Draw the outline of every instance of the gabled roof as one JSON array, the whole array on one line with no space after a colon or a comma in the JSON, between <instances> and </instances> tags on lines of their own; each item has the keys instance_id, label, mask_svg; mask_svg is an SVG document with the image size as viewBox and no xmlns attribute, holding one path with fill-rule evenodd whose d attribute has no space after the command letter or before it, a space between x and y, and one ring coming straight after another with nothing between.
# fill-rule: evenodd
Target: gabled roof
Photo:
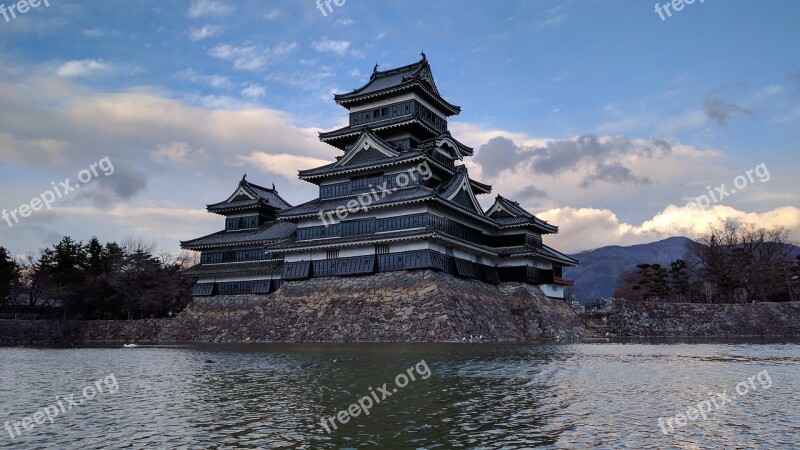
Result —
<instances>
[{"instance_id":1,"label":"gabled roof","mask_svg":"<svg viewBox=\"0 0 800 450\"><path fill-rule=\"evenodd\" d=\"M223 230L209 235L194 239L185 241L181 241L181 247L185 249L197 250L207 248L238 246L251 245L260 245L279 241L290 237L296 230L297 224L290 222L270 222L256 229L245 230L227 231Z\"/></svg>"},{"instance_id":2,"label":"gabled roof","mask_svg":"<svg viewBox=\"0 0 800 450\"><path fill-rule=\"evenodd\" d=\"M265 206L273 208L277 210L283 210L292 206L280 196L274 186L270 189L257 185L246 180L246 174L242 179L234 192L225 201L207 205L207 210L211 212L219 213L256 208Z\"/></svg>"},{"instance_id":3,"label":"gabled roof","mask_svg":"<svg viewBox=\"0 0 800 450\"><path fill-rule=\"evenodd\" d=\"M459 159L463 159L464 156L473 156L473 148L465 145L453 137L451 133L448 131L433 138L427 139L422 141L418 144L418 148L423 149L438 149L436 148L449 149L456 154L452 155Z\"/></svg>"},{"instance_id":4,"label":"gabled roof","mask_svg":"<svg viewBox=\"0 0 800 450\"><path fill-rule=\"evenodd\" d=\"M538 218L521 207L518 202L512 201L501 196L497 195L495 202L486 212L486 215L493 218L500 224L505 227L533 225L545 233L558 233L558 227L550 224Z\"/></svg>"},{"instance_id":5,"label":"gabled roof","mask_svg":"<svg viewBox=\"0 0 800 450\"><path fill-rule=\"evenodd\" d=\"M396 150L373 133L369 129L365 129L352 148L345 153L333 166L337 168L353 163L357 163L370 160L374 161L382 159L396 157L400 155Z\"/></svg>"},{"instance_id":6,"label":"gabled roof","mask_svg":"<svg viewBox=\"0 0 800 450\"><path fill-rule=\"evenodd\" d=\"M377 70L377 64L375 67L369 81L363 86L345 94L334 94L335 101L343 106L361 100L415 87L419 88L421 92L431 99L451 115L460 114L460 107L449 103L442 98L434 80L430 66L423 52L422 59L415 63L393 69L382 71Z\"/></svg>"},{"instance_id":7,"label":"gabled roof","mask_svg":"<svg viewBox=\"0 0 800 450\"><path fill-rule=\"evenodd\" d=\"M416 152L408 152L391 157L353 162L342 167L337 167L337 163L333 163L311 169L299 171L299 179L310 181L326 176L337 174L350 173L365 170L369 170L399 164L404 162L417 160L426 157L422 153Z\"/></svg>"},{"instance_id":8,"label":"gabled roof","mask_svg":"<svg viewBox=\"0 0 800 450\"><path fill-rule=\"evenodd\" d=\"M441 197L449 201L457 203L464 207L474 209L475 213L483 215L483 211L473 192L467 169L464 165L456 166L456 173L448 182L444 184L436 191Z\"/></svg>"}]
</instances>

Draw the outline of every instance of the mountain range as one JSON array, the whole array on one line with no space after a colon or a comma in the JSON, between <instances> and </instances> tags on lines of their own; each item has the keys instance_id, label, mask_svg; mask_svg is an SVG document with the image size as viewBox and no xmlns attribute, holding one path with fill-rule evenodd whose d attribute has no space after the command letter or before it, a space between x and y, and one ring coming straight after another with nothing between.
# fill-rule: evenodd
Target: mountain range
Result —
<instances>
[{"instance_id":1,"label":"mountain range","mask_svg":"<svg viewBox=\"0 0 800 450\"><path fill-rule=\"evenodd\" d=\"M579 267L564 268L564 277L575 281L574 293L579 301L587 303L601 297L611 297L616 288L620 275L624 272L635 268L637 264L647 263L667 266L675 260L684 258L687 250L687 244L692 241L685 237L672 237L657 242L628 246L607 246L570 255L580 261Z\"/></svg>"}]
</instances>

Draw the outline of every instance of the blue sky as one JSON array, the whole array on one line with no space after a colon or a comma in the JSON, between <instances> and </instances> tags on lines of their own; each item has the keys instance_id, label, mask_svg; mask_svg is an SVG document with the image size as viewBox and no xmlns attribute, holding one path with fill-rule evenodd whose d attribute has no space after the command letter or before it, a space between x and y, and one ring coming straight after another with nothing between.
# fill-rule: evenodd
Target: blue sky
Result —
<instances>
[{"instance_id":1,"label":"blue sky","mask_svg":"<svg viewBox=\"0 0 800 450\"><path fill-rule=\"evenodd\" d=\"M221 229L221 218L204 212L204 205L225 199L246 171L251 182L274 184L288 201L299 204L315 196L315 186L296 180L296 171L331 162L340 151L317 141L316 132L344 125L347 111L332 102L332 93L350 91L366 82L375 63L384 69L415 62L424 49L444 98L462 107L462 114L449 120L454 136L476 149L476 156L466 163L473 177L494 185L494 193L480 198L487 207L496 193L519 200L523 206L562 227L547 243L569 252L612 244L629 244L703 232L707 226L728 219L789 228L800 239L799 151L800 133L800 3L793 1L698 0L662 21L651 1L471 1L455 2L403 1L371 2L348 0L323 16L314 1L51 1L6 22L0 14L0 208L12 211L65 179L107 156L115 168L112 175L99 174L74 191L11 226L0 221L0 244L19 254L34 252L66 235L85 240L96 234L103 241L138 235L168 251L178 251L178 242ZM736 177L762 166L743 188L701 209L685 205L724 183L728 192Z\"/></svg>"}]
</instances>

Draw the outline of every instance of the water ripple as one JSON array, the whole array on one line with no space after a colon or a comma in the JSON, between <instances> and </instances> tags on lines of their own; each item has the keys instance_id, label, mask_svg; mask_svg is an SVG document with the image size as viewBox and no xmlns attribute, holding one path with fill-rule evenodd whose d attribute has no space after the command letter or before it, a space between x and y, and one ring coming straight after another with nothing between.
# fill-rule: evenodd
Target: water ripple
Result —
<instances>
[{"instance_id":1,"label":"water ripple","mask_svg":"<svg viewBox=\"0 0 800 450\"><path fill-rule=\"evenodd\" d=\"M74 392L78 398L83 387L114 373L120 392L101 395L11 441L7 433L0 436L0 448L267 448L290 449L335 448L447 449L590 448L634 449L645 448L799 448L800 436L800 346L795 343L751 344L683 344L655 345L606 343L553 346L414 344L196 346L126 349L0 349L0 423L17 421ZM416 380L381 403L328 434L319 425L321 416L332 416L382 384L394 387L394 377L424 358L433 376ZM766 369L773 385L735 397L736 402L665 436L657 419L671 417L709 397L709 393L734 392L735 384Z\"/></svg>"}]
</instances>

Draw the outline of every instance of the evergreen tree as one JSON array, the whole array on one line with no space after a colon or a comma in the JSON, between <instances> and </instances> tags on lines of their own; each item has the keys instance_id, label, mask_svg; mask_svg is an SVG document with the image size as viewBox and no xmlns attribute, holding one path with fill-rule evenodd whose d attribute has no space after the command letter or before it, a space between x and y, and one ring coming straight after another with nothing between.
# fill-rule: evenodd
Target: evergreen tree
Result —
<instances>
[{"instance_id":1,"label":"evergreen tree","mask_svg":"<svg viewBox=\"0 0 800 450\"><path fill-rule=\"evenodd\" d=\"M19 276L19 268L17 262L12 258L4 247L0 247L0 305L6 304L8 301L12 291L12 284L18 280Z\"/></svg>"}]
</instances>

